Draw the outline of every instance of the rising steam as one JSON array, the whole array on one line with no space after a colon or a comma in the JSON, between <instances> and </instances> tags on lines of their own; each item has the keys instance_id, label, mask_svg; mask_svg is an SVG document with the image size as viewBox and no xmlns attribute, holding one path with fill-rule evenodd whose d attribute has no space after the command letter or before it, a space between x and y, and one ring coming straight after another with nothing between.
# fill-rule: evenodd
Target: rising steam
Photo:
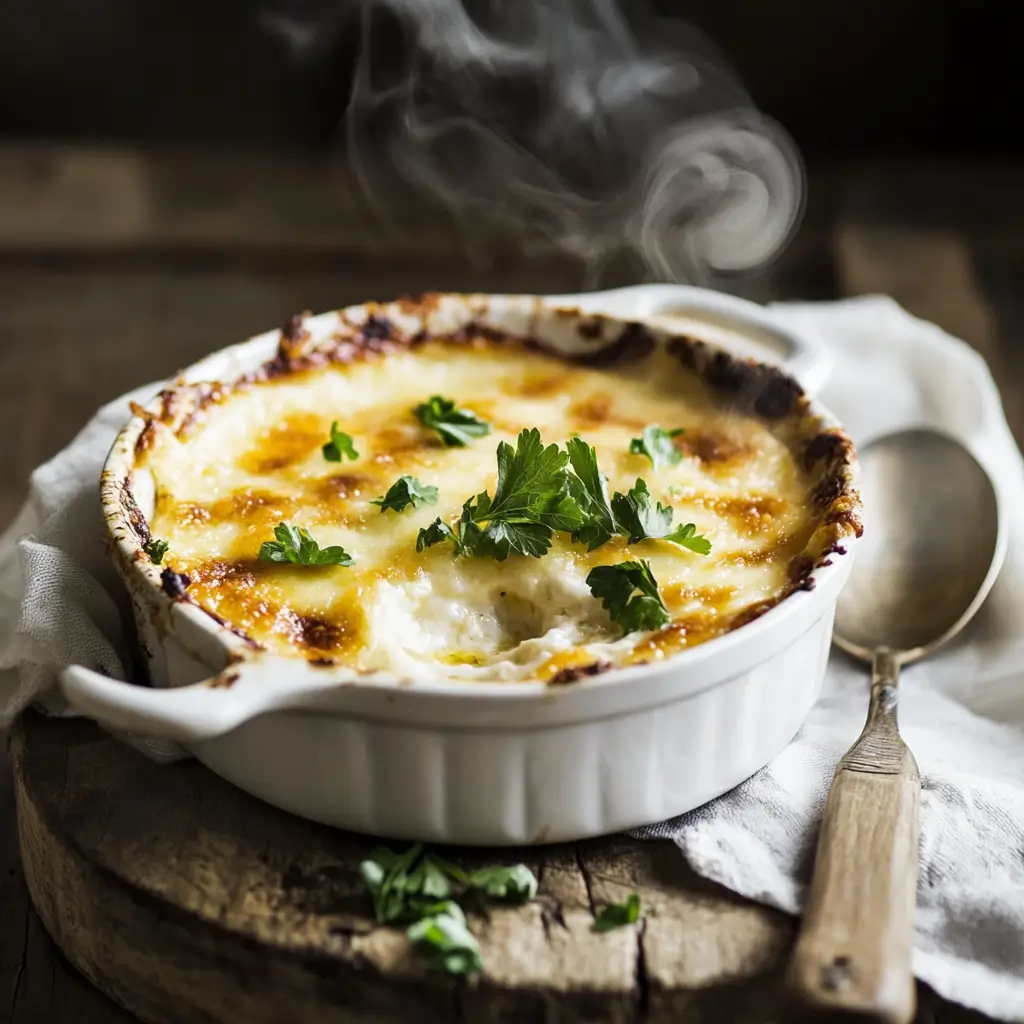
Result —
<instances>
[{"instance_id":1,"label":"rising steam","mask_svg":"<svg viewBox=\"0 0 1024 1024\"><path fill-rule=\"evenodd\" d=\"M614 0L465 0L365 0L362 6L361 42L345 126L349 155L368 194L384 203L383 167L424 198L441 203L460 219L466 236L482 247L489 236L514 234L527 247L554 246L598 269L619 253L633 253L660 279L702 281L719 273L752 269L768 261L787 242L802 209L803 178L799 159L788 135L754 108L742 88L702 37L677 21L638 16L632 3L629 20ZM295 19L277 25L296 48L314 39Z\"/></svg>"}]
</instances>

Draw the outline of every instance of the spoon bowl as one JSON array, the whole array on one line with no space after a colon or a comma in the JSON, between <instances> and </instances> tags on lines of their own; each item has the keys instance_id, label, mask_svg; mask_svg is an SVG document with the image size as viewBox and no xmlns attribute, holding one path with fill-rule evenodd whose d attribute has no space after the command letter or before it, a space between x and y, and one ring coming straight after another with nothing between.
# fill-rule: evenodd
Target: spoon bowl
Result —
<instances>
[{"instance_id":1,"label":"spoon bowl","mask_svg":"<svg viewBox=\"0 0 1024 1024\"><path fill-rule=\"evenodd\" d=\"M958 441L934 430L918 429L892 434L867 445L860 453L865 534L858 547L857 560L837 605L834 641L852 656L869 661L877 647L889 647L903 664L922 658L952 638L971 620L989 592L1001 567L1005 544L995 487L985 469Z\"/></svg>"}]
</instances>

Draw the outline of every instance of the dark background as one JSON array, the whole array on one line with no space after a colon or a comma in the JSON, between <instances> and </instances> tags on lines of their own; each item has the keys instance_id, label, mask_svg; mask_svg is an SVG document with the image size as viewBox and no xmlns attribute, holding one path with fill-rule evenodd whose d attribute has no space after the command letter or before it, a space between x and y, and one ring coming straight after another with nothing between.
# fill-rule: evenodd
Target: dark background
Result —
<instances>
[{"instance_id":1,"label":"dark background","mask_svg":"<svg viewBox=\"0 0 1024 1024\"><path fill-rule=\"evenodd\" d=\"M290 60L283 41L265 28L261 20L281 7L267 0L0 0L0 137L319 148L331 143L344 108L356 42L355 3L337 0L300 0L334 14L317 57L300 66ZM663 1L657 7L705 29L733 63L759 107L786 125L806 155L1011 155L1021 152L1024 134L1019 131L1024 92L1019 32L1012 31L1010 0L696 0L686 3Z\"/></svg>"}]
</instances>

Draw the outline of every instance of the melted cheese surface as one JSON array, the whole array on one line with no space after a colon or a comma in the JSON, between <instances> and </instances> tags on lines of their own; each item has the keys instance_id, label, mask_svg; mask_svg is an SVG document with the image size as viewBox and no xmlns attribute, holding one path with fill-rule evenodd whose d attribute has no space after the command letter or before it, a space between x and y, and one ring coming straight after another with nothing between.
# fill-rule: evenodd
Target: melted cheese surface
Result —
<instances>
[{"instance_id":1,"label":"melted cheese surface","mask_svg":"<svg viewBox=\"0 0 1024 1024\"><path fill-rule=\"evenodd\" d=\"M154 440L142 457L157 483L152 535L169 543L165 564L190 577L189 597L249 636L281 654L319 659L421 679L548 679L580 665L653 661L721 634L743 622L752 608L786 591L789 562L804 546L815 527L807 505L809 481L787 448L759 421L717 408L701 382L662 351L638 365L605 370L580 366L516 345L429 344L346 366L335 365L248 386L207 407L181 437L157 422ZM496 444L514 441L523 427L538 427L546 444L578 435L594 446L610 492L628 490L640 476L656 499L675 508L674 524L691 521L712 543L711 555L701 556L659 539L630 544L621 535L593 552L557 533L549 553L540 559L512 554L507 561L455 556L449 543L416 553L417 533L439 516L453 523L467 497L496 486ZM674 622L661 631L624 636L584 583L593 566L647 558ZM258 561L258 550L279 522L305 527L322 547L340 543L355 560L354 566L307 567ZM414 407L437 393L489 421L493 432L463 448L448 448L412 414ZM646 457L629 453L629 442L651 423L686 431L675 440L684 457L677 465L655 471ZM438 504L383 512L372 503L403 473L439 488ZM334 419L354 439L358 460L328 463L320 451Z\"/></svg>"}]
</instances>

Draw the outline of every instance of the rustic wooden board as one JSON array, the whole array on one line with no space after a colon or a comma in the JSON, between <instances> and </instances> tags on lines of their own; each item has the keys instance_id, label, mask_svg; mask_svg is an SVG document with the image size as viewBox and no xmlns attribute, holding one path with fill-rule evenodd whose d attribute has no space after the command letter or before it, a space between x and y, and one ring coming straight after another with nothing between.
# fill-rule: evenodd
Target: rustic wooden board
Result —
<instances>
[{"instance_id":1,"label":"rustic wooden board","mask_svg":"<svg viewBox=\"0 0 1024 1024\"><path fill-rule=\"evenodd\" d=\"M474 922L488 969L478 982L463 985L424 969L400 932L374 926L357 868L375 841L313 825L250 798L194 763L157 767L83 721L52 722L29 715L17 733L13 750L22 857L29 890L46 929L85 976L148 1022L245 1020L248 1024L283 1021L524 1020L694 1020L726 1002L738 1012L759 1007L793 930L785 916L744 902L692 876L671 844L611 840L512 853L532 866L541 880L541 899L520 909L499 909ZM636 890L649 914L643 927L591 933L594 906ZM508 860L508 851L454 853L469 867Z\"/></svg>"},{"instance_id":2,"label":"rustic wooden board","mask_svg":"<svg viewBox=\"0 0 1024 1024\"><path fill-rule=\"evenodd\" d=\"M519 851L444 851L469 867L524 859L541 879L539 899L521 908L503 908L472 918L487 970L468 984L426 970L399 931L374 925L357 867L377 842L303 821L245 795L194 762L158 767L107 736L90 722L46 720L30 713L16 731L13 753L22 860L29 892L44 926L72 962L94 984L148 1023L177 1024L244 1021L249 1024L542 1021L655 1022L788 1020L779 974L792 940L794 922L777 912L750 903L692 874L672 843L610 839ZM590 931L595 907L638 891L646 916L641 925L598 935ZM937 1000L924 991L921 1021L933 1021Z\"/></svg>"}]
</instances>

